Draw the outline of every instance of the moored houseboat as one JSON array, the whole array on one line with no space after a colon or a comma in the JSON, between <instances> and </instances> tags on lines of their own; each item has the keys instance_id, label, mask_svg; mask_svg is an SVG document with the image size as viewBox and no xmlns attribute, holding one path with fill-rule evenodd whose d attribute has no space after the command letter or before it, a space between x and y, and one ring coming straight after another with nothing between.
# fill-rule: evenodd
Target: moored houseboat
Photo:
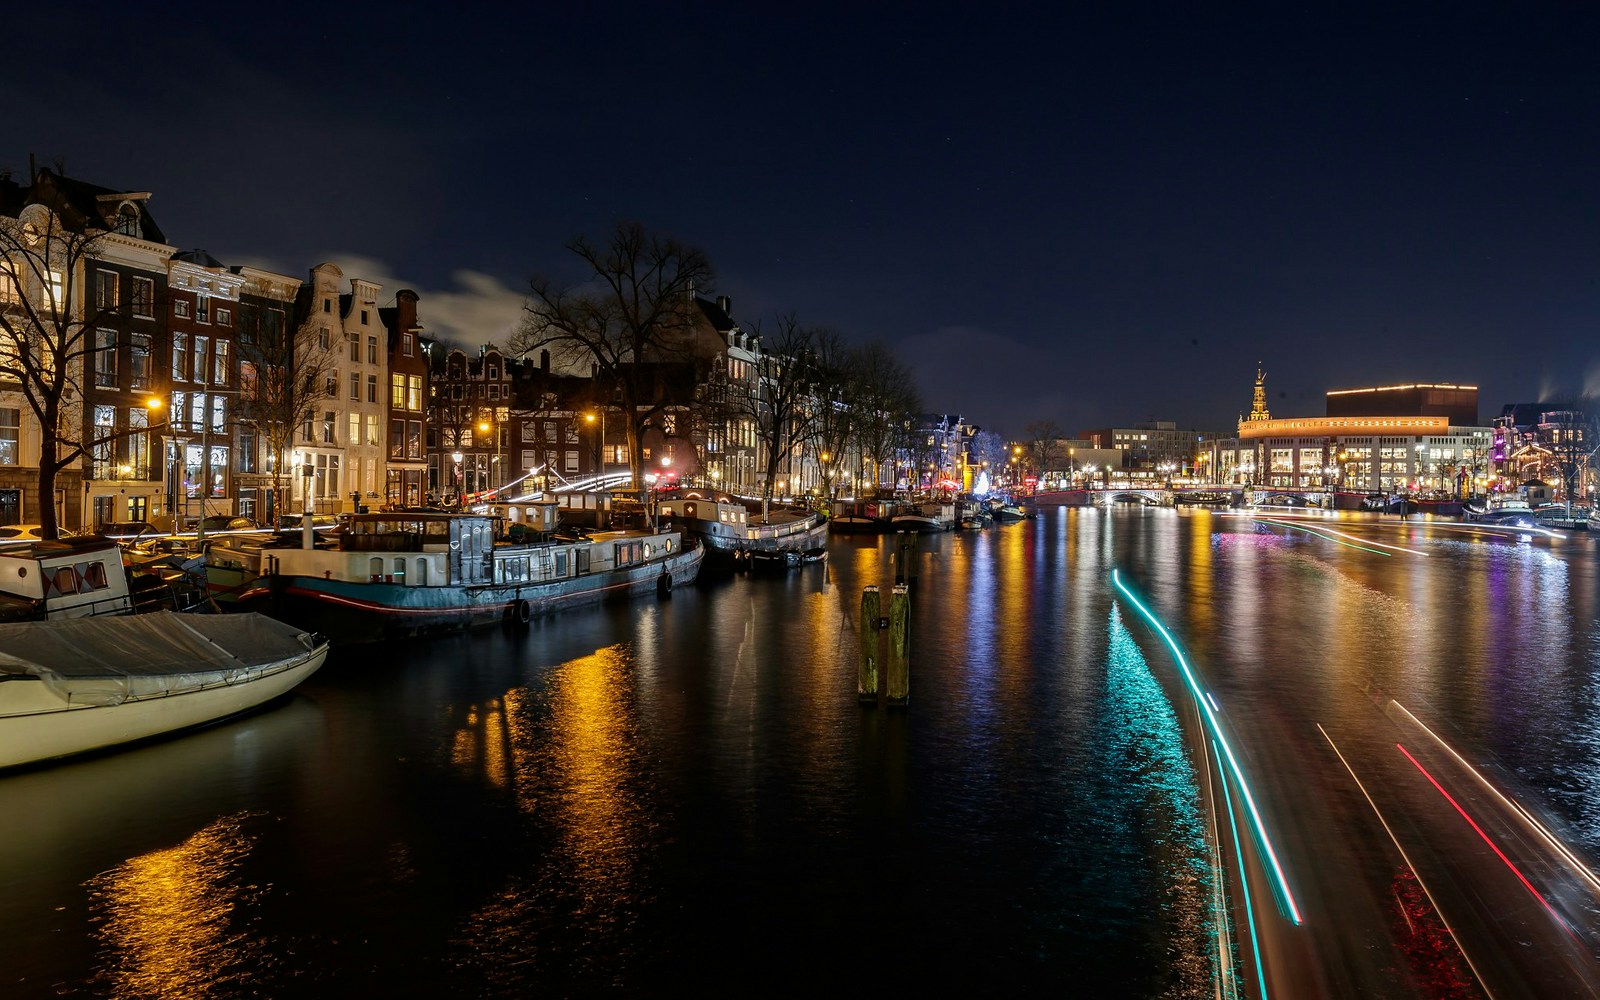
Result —
<instances>
[{"instance_id":1,"label":"moored houseboat","mask_svg":"<svg viewBox=\"0 0 1600 1000\"><path fill-rule=\"evenodd\" d=\"M894 500L882 499L849 499L832 501L828 523L828 531L835 533L884 533L892 530L892 519L899 506Z\"/></svg>"},{"instance_id":2,"label":"moored houseboat","mask_svg":"<svg viewBox=\"0 0 1600 1000\"><path fill-rule=\"evenodd\" d=\"M777 561L798 565L806 555L826 547L828 525L819 511L782 506L770 508L764 516L759 507L718 491L685 487L665 494L658 499L658 515L697 537L706 549L706 557L725 564L760 558L784 557Z\"/></svg>"},{"instance_id":3,"label":"moored houseboat","mask_svg":"<svg viewBox=\"0 0 1600 1000\"><path fill-rule=\"evenodd\" d=\"M425 512L386 512L351 515L329 547L261 548L259 575L237 592L236 609L257 611L328 636L337 645L460 631L505 621L518 622L576 606L651 593L664 594L695 581L705 549L685 543L679 530L629 526L597 531L558 531L556 504L547 502L522 506L518 522L490 515Z\"/></svg>"}]
</instances>

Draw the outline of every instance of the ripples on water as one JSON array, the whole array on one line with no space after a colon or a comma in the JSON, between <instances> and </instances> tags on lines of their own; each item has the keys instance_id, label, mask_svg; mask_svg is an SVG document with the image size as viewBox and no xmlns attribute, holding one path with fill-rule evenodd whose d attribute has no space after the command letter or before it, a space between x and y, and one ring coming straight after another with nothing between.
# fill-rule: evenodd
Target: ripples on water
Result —
<instances>
[{"instance_id":1,"label":"ripples on water","mask_svg":"<svg viewBox=\"0 0 1600 1000\"><path fill-rule=\"evenodd\" d=\"M1255 712L1357 711L1364 685L1381 685L1550 795L1594 850L1600 843L1594 565L1587 547L1446 541L1427 560L1331 556L1324 541L1199 514L1082 511L922 542L913 594L912 701L905 712L859 706L855 690L860 588L892 578L887 539L835 539L829 561L780 578L712 578L669 599L562 615L529 628L341 654L286 704L219 728L98 760L0 779L0 816L21 818L0 869L0 969L18 970L0 994L124 996L321 996L337 991L440 996L913 988L986 992L1023 980L1080 995L1196 997L1214 992L1212 880L1198 796L1159 654L1119 616L1106 579L1113 564L1133 572L1243 722Z\"/></svg>"}]
</instances>

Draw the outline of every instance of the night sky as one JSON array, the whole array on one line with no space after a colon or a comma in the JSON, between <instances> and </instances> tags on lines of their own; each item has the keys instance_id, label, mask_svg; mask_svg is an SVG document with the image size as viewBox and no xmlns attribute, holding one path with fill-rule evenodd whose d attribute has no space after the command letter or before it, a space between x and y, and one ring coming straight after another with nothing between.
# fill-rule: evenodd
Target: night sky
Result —
<instances>
[{"instance_id":1,"label":"night sky","mask_svg":"<svg viewBox=\"0 0 1600 1000\"><path fill-rule=\"evenodd\" d=\"M745 325L789 311L860 341L883 339L916 371L926 405L1005 432L1046 417L1071 430L1160 418L1222 431L1248 408L1256 361L1264 363L1275 416L1320 415L1326 388L1416 379L1478 383L1484 422L1507 402L1600 392L1600 55L1600 7L1565 5L1144 5L1081 6L797 5L428 5L425 14L396 16L373 7L42 5L8 13L0 164L25 174L30 152L94 184L155 192L150 207L173 244L301 275L320 260L419 294L424 323L444 338L471 345L505 337L532 272L575 276L564 243L632 219L705 249Z\"/></svg>"}]
</instances>

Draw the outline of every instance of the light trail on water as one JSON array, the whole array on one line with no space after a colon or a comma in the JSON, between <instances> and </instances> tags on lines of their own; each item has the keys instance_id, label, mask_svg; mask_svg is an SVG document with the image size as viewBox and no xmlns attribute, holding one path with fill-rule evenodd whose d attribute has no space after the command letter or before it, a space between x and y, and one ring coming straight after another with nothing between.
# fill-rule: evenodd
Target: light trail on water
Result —
<instances>
[{"instance_id":1,"label":"light trail on water","mask_svg":"<svg viewBox=\"0 0 1600 1000\"><path fill-rule=\"evenodd\" d=\"M1552 833L1517 801L1503 793L1438 734L1397 701L1391 700L1389 704L1405 715L1410 722L1428 735L1453 759L1507 808L1521 817L1544 841L1549 848L1563 858L1578 875L1596 892L1600 894L1600 881L1589 867L1559 838Z\"/></svg>"},{"instance_id":2,"label":"light trail on water","mask_svg":"<svg viewBox=\"0 0 1600 1000\"><path fill-rule=\"evenodd\" d=\"M1139 612L1165 642L1179 666L1188 688L1201 709L1209 734L1216 743L1237 785L1248 812L1254 835L1269 863L1268 869L1273 879L1273 885L1285 916L1295 925L1301 925L1303 920L1247 782L1232 748L1222 731L1220 724L1181 649L1165 626L1133 593L1120 578L1120 571L1112 569L1113 585Z\"/></svg>"},{"instance_id":3,"label":"light trail on water","mask_svg":"<svg viewBox=\"0 0 1600 1000\"><path fill-rule=\"evenodd\" d=\"M1403 745L1396 743L1396 747L1428 780L1512 872L1527 890L1564 929L1576 938L1574 931L1519 869L1445 788Z\"/></svg>"},{"instance_id":4,"label":"light trail on water","mask_svg":"<svg viewBox=\"0 0 1600 1000\"><path fill-rule=\"evenodd\" d=\"M1316 722L1316 726L1352 779L1383 827L1386 833L1427 898L1434 911L1479 985L1489 997L1493 996L1485 980L1463 946L1455 929L1440 907L1435 897L1364 784L1357 775L1347 759L1321 724ZM1405 911L1402 903L1401 911L1404 915ZM1408 926L1411 919L1406 915Z\"/></svg>"}]
</instances>

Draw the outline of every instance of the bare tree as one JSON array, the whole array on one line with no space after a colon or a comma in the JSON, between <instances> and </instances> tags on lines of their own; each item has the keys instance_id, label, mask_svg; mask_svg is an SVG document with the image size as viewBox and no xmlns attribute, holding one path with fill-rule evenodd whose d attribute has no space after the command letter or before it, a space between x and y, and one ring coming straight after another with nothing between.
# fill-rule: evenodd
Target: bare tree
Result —
<instances>
[{"instance_id":1,"label":"bare tree","mask_svg":"<svg viewBox=\"0 0 1600 1000\"><path fill-rule=\"evenodd\" d=\"M693 355L697 328L693 298L697 289L708 290L714 273L704 253L667 236L648 233L637 223L621 223L603 245L580 236L567 245L591 272L586 283L573 288L539 275L530 280L532 300L526 308L523 325L512 338L509 352L521 356L548 347L564 366L591 365L596 376L615 387L615 400L625 431L633 488L643 489L643 440L645 428L664 425L663 417L675 403L656 394L657 377L649 368L652 362L689 360Z\"/></svg>"},{"instance_id":2,"label":"bare tree","mask_svg":"<svg viewBox=\"0 0 1600 1000\"><path fill-rule=\"evenodd\" d=\"M0 216L0 387L19 393L40 429L39 500L41 533L48 538L57 538L59 526L54 500L58 476L84 457L134 433L148 433L152 426L117 431L114 427L86 426L83 419L84 377L87 357L96 350L92 331L122 313L116 303L92 307L83 285L89 273L88 264L100 257L106 230L75 212L58 185L35 183L27 203L14 218Z\"/></svg>"},{"instance_id":3,"label":"bare tree","mask_svg":"<svg viewBox=\"0 0 1600 1000\"><path fill-rule=\"evenodd\" d=\"M785 466L811 437L821 414L816 394L818 380L813 349L817 332L801 325L793 312L775 319L773 335L763 338L763 349L756 362L755 392L739 395L730 401L740 410L739 415L751 421L765 462L765 472L762 493L764 518L773 495L773 487L780 468Z\"/></svg>"},{"instance_id":4,"label":"bare tree","mask_svg":"<svg viewBox=\"0 0 1600 1000\"><path fill-rule=\"evenodd\" d=\"M1580 400L1546 413L1542 419L1550 428L1550 448L1555 467L1562 480L1566 513L1570 518L1574 495L1579 494L1580 484L1588 480L1594 457L1600 445L1595 419Z\"/></svg>"},{"instance_id":5,"label":"bare tree","mask_svg":"<svg viewBox=\"0 0 1600 1000\"><path fill-rule=\"evenodd\" d=\"M1054 420L1035 420L1024 427L1024 432L1028 455L1034 467L1041 476L1049 469L1055 456L1056 443L1064 437L1063 431Z\"/></svg>"},{"instance_id":6,"label":"bare tree","mask_svg":"<svg viewBox=\"0 0 1600 1000\"><path fill-rule=\"evenodd\" d=\"M851 369L854 352L837 331L825 328L814 331L811 366L816 410L810 428L811 443L824 470L824 479L831 496L836 487L835 469L843 462L852 438L853 425L851 408L846 402L850 395Z\"/></svg>"},{"instance_id":7,"label":"bare tree","mask_svg":"<svg viewBox=\"0 0 1600 1000\"><path fill-rule=\"evenodd\" d=\"M240 392L236 418L239 423L253 427L267 449L276 513L284 513L281 502L290 473L291 456L296 430L317 419L322 402L330 397L329 380L336 377L338 364L337 348L308 317L302 319L293 312L293 305L285 302L286 310L240 306L238 349L240 364Z\"/></svg>"},{"instance_id":8,"label":"bare tree","mask_svg":"<svg viewBox=\"0 0 1600 1000\"><path fill-rule=\"evenodd\" d=\"M892 463L895 455L905 450L913 413L919 408L918 396L910 371L896 359L888 348L880 343L871 343L855 352L851 369L853 376L847 388L846 403L852 412L853 439L863 458L873 462L874 485L881 483L881 466L886 462Z\"/></svg>"}]
</instances>

